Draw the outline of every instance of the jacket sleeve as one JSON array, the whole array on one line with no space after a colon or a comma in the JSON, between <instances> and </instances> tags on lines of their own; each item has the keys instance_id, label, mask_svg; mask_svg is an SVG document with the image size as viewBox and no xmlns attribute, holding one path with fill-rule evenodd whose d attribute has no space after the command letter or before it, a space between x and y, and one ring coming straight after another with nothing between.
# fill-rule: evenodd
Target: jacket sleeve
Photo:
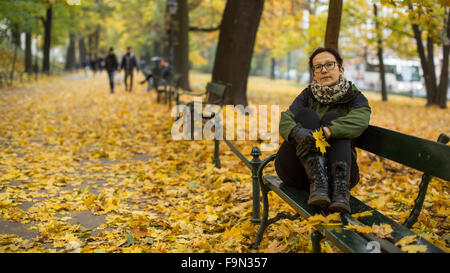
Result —
<instances>
[{"instance_id":1,"label":"jacket sleeve","mask_svg":"<svg viewBox=\"0 0 450 273\"><path fill-rule=\"evenodd\" d=\"M331 134L331 138L345 138L352 139L357 137L361 135L364 130L368 127L370 119L371 109L367 99L360 91L351 104L351 108L349 112L346 116L340 117L332 121L329 127Z\"/></svg>"},{"instance_id":2,"label":"jacket sleeve","mask_svg":"<svg viewBox=\"0 0 450 273\"><path fill-rule=\"evenodd\" d=\"M279 132L285 141L291 143L293 142L289 140L289 135L292 129L297 123L294 118L297 113L302 109L307 107L308 105L308 99L306 95L306 88L294 101L290 106L289 109L281 113L281 115L279 127Z\"/></svg>"},{"instance_id":3,"label":"jacket sleeve","mask_svg":"<svg viewBox=\"0 0 450 273\"><path fill-rule=\"evenodd\" d=\"M281 113L281 117L279 127L279 132L281 136L282 136L284 140L290 143L292 143L289 139L289 135L292 129L296 124L293 113L289 110L286 111Z\"/></svg>"}]
</instances>

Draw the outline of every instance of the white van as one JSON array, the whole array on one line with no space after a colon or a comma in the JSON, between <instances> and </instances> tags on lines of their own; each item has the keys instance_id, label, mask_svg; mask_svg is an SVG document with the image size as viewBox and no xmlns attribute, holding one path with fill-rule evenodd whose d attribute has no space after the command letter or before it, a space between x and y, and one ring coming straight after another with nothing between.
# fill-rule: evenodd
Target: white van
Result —
<instances>
[{"instance_id":1,"label":"white van","mask_svg":"<svg viewBox=\"0 0 450 273\"><path fill-rule=\"evenodd\" d=\"M398 59L392 59L384 59L386 86L388 92L408 94L414 96L426 96L426 91L423 82L423 78L420 72L421 71L419 62L413 61L409 61ZM378 64L373 64L367 63L365 67L364 76L364 85L367 90L381 91L381 83Z\"/></svg>"}]
</instances>

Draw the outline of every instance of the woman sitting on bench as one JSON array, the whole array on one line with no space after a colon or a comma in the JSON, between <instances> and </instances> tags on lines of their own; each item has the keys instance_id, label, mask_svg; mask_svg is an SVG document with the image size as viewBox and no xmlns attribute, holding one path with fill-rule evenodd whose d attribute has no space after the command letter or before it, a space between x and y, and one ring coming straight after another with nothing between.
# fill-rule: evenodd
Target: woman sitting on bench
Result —
<instances>
[{"instance_id":1,"label":"woman sitting on bench","mask_svg":"<svg viewBox=\"0 0 450 273\"><path fill-rule=\"evenodd\" d=\"M287 110L281 114L280 127L280 134L285 140L279 149L275 163L275 168L278 175L287 185L299 188L310 192L308 204L330 209L330 210L350 213L350 189L359 182L359 170L356 160L356 151L352 144L352 140L360 135L368 126L370 118L371 109L366 98L356 87L353 83L345 79L344 74L343 60L336 50L329 48L317 48L309 58L309 66L313 73L314 81L300 93ZM327 141L331 145L323 156L317 149L312 133L321 129Z\"/></svg>"}]
</instances>

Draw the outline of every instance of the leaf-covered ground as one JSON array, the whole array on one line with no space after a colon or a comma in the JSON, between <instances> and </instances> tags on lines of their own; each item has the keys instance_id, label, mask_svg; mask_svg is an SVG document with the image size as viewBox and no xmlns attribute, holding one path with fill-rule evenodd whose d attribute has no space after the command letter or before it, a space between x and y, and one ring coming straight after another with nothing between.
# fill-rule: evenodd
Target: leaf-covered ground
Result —
<instances>
[{"instance_id":1,"label":"leaf-covered ground","mask_svg":"<svg viewBox=\"0 0 450 273\"><path fill-rule=\"evenodd\" d=\"M173 121L167 105L156 103L155 93L144 93L144 86L138 85L131 94L119 87L114 95L110 95L105 74L86 78L77 74L41 80L38 84L28 84L12 90L0 90L0 252L256 252L249 248L255 237L258 228L250 222L252 210L250 171L222 142L221 147L221 169L215 169L211 162L214 147L212 141L173 141L170 134ZM362 177L359 185L351 193L399 222L403 222L413 204L420 180L420 173L360 151L358 157ZM378 94L366 93L373 110L371 123L435 141L441 132L450 133L450 110L424 107L424 100L390 96L388 103L381 103ZM433 178L429 188L423 211L412 230L448 251L450 246L449 226L450 204L448 182ZM258 252L311 252L310 234L312 225L333 219L310 219L310 221L280 221L268 228ZM249 84L249 100L251 104L278 104L284 111L301 89L286 82L252 78ZM294 212L275 195L270 194L271 216L279 211ZM194 89L201 90L209 79L209 75L193 74L191 82ZM260 144L253 141L240 141L235 143L249 159L251 148ZM326 241L323 246L324 252L339 252ZM262 159L274 152L263 152Z\"/></svg>"}]
</instances>

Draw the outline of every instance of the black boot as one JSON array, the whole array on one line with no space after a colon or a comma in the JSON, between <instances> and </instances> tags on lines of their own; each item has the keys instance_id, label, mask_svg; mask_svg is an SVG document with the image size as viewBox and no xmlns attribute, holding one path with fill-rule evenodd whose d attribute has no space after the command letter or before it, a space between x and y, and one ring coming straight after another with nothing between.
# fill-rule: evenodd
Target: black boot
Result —
<instances>
[{"instance_id":1,"label":"black boot","mask_svg":"<svg viewBox=\"0 0 450 273\"><path fill-rule=\"evenodd\" d=\"M349 184L350 170L349 165L343 161L338 161L331 164L330 177L332 194L331 203L329 209L333 211L345 212L350 213L350 203L349 205L350 198L350 182Z\"/></svg>"},{"instance_id":2,"label":"black boot","mask_svg":"<svg viewBox=\"0 0 450 273\"><path fill-rule=\"evenodd\" d=\"M330 204L329 191L328 178L326 168L326 158L320 154L316 153L312 153L300 160L301 161L306 171L309 180L310 186L310 193L308 201L308 205L313 205L322 207L326 207Z\"/></svg>"},{"instance_id":3,"label":"black boot","mask_svg":"<svg viewBox=\"0 0 450 273\"><path fill-rule=\"evenodd\" d=\"M304 129L300 123L298 123L291 131L289 137L297 142L296 149L296 154L306 171L310 185L310 194L308 202L308 205L314 205L324 207L328 206L330 204L328 180L326 168L326 158L318 152L315 146L315 140L312 134L312 130L305 128Z\"/></svg>"}]
</instances>

